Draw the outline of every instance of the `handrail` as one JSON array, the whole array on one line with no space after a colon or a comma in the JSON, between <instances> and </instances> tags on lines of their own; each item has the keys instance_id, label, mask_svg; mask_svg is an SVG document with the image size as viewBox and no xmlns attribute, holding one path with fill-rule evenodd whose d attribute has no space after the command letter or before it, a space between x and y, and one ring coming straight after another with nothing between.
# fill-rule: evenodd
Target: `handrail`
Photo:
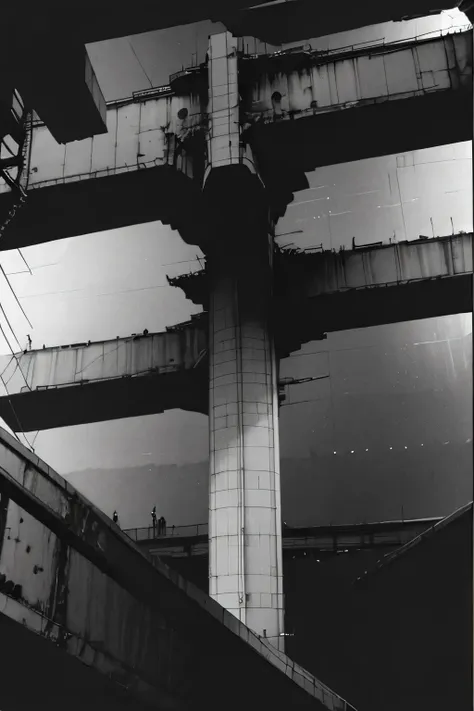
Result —
<instances>
[{"instance_id":1,"label":"handrail","mask_svg":"<svg viewBox=\"0 0 474 711\"><path fill-rule=\"evenodd\" d=\"M165 533L159 533L158 523L154 526L142 527L127 529L123 530L130 538L136 542L141 541L167 537L196 537L208 534L208 523L193 524L180 526L166 526Z\"/></svg>"},{"instance_id":2,"label":"handrail","mask_svg":"<svg viewBox=\"0 0 474 711\"><path fill-rule=\"evenodd\" d=\"M342 535L350 533L362 535L367 535L371 532L379 531L379 533L387 532L395 528L405 528L423 524L427 526L436 524L443 520L443 517L433 517L424 519L413 519L351 524L339 524L324 526L305 526L293 527L283 526L283 536L288 538L299 537L306 539L312 538L318 533L322 535ZM155 526L137 527L122 530L135 542L165 538L192 538L208 535L209 529L208 523L191 524L178 526L166 526L165 532L159 533L158 521Z\"/></svg>"}]
</instances>

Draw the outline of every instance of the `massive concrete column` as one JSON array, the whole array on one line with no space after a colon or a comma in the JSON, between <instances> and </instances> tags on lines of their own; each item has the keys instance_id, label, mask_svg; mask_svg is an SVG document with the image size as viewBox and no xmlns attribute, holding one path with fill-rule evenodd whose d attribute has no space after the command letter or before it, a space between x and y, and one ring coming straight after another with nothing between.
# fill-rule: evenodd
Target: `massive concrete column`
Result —
<instances>
[{"instance_id":1,"label":"massive concrete column","mask_svg":"<svg viewBox=\"0 0 474 711\"><path fill-rule=\"evenodd\" d=\"M258 634L265 636L276 646L283 650L283 621L284 613L282 563L278 417L277 369L269 319L269 284L264 269L247 268L244 261L221 258L217 262L212 278L209 319L210 357L210 405L209 410L210 446L209 563L210 595Z\"/></svg>"},{"instance_id":2,"label":"massive concrete column","mask_svg":"<svg viewBox=\"0 0 474 711\"><path fill-rule=\"evenodd\" d=\"M208 161L204 188L209 226L209 247L206 254L210 283L209 331L210 385L209 420L210 436L209 571L211 596L250 628L282 650L284 645L283 628L284 607L283 596L278 426L277 372L271 325L272 250L265 193L250 155L240 138L237 41L227 32L210 37L209 56Z\"/></svg>"}]
</instances>

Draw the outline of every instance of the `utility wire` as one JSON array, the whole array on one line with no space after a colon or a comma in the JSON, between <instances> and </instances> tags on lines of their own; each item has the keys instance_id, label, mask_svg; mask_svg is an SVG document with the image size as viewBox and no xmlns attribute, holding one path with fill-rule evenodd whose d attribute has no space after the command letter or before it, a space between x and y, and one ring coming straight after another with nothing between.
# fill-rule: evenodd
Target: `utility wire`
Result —
<instances>
[{"instance_id":1,"label":"utility wire","mask_svg":"<svg viewBox=\"0 0 474 711\"><path fill-rule=\"evenodd\" d=\"M153 85L138 56L132 44L131 40L129 40L129 45L142 70L151 86L149 87L153 88Z\"/></svg>"},{"instance_id":2,"label":"utility wire","mask_svg":"<svg viewBox=\"0 0 474 711\"><path fill-rule=\"evenodd\" d=\"M96 298L102 296L106 296L139 291L152 290L162 288L168 288L169 284L162 284L164 285L159 285L121 290L110 292L106 292L98 294L87 294L82 298ZM24 299L63 294L83 292L85 288L79 288L77 289L48 292L21 296L20 299Z\"/></svg>"},{"instance_id":3,"label":"utility wire","mask_svg":"<svg viewBox=\"0 0 474 711\"><path fill-rule=\"evenodd\" d=\"M29 325L32 329L34 328L29 319L18 298L15 291L12 286L4 270L2 265L0 263L0 270L6 280L9 287L12 292L15 299L23 314Z\"/></svg>"},{"instance_id":4,"label":"utility wire","mask_svg":"<svg viewBox=\"0 0 474 711\"><path fill-rule=\"evenodd\" d=\"M49 267L58 265L59 263L57 262L55 263L46 264L40 265L35 265L29 273L31 273L36 270ZM28 273L27 271L23 270L15 272L9 272L8 271L7 276L18 275Z\"/></svg>"},{"instance_id":5,"label":"utility wire","mask_svg":"<svg viewBox=\"0 0 474 711\"><path fill-rule=\"evenodd\" d=\"M0 374L2 377L7 370L12 362L15 358L14 355L12 355L9 361L3 370Z\"/></svg>"},{"instance_id":6,"label":"utility wire","mask_svg":"<svg viewBox=\"0 0 474 711\"><path fill-rule=\"evenodd\" d=\"M22 349L14 330L10 322L1 302L0 303L0 310L2 313L10 330L13 335L14 338L17 343L19 350L21 350ZM2 328L2 333L9 346L11 350L13 354L13 350Z\"/></svg>"},{"instance_id":7,"label":"utility wire","mask_svg":"<svg viewBox=\"0 0 474 711\"><path fill-rule=\"evenodd\" d=\"M14 352L2 326L0 325L0 332L3 336L12 354L12 358L16 361L16 367L14 373L18 368L22 376L28 389L31 391L31 387L28 382L20 366L19 359L17 355ZM14 372L11 377L9 378L8 383L12 379ZM6 367L2 373L2 378L6 369ZM8 365L12 364L10 360Z\"/></svg>"},{"instance_id":8,"label":"utility wire","mask_svg":"<svg viewBox=\"0 0 474 711\"><path fill-rule=\"evenodd\" d=\"M22 252L20 248L18 248L18 252L19 254L26 266L30 275L32 275L32 271Z\"/></svg>"}]
</instances>

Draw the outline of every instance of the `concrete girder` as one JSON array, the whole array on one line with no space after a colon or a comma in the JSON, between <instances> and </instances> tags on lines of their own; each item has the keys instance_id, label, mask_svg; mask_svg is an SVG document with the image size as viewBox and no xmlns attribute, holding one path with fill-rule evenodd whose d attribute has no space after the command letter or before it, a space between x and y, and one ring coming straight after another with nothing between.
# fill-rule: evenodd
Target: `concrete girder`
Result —
<instances>
[{"instance_id":1,"label":"concrete girder","mask_svg":"<svg viewBox=\"0 0 474 711\"><path fill-rule=\"evenodd\" d=\"M274 330L278 358L286 357L307 342L320 338L327 332L353 329L472 311L472 233L393 244L369 246L336 252L304 253L280 250L275 258L274 297ZM169 283L183 289L187 297L207 311L209 286L205 270L173 279Z\"/></svg>"},{"instance_id":2,"label":"concrete girder","mask_svg":"<svg viewBox=\"0 0 474 711\"><path fill-rule=\"evenodd\" d=\"M255 58L241 58L238 75L242 77L240 107L243 151L256 164L265 184L275 220L283 214L295 191L307 187L306 173L320 166L471 139L472 129L472 31L418 43L324 56L300 51ZM45 126L37 125L33 129L28 180L27 201L1 238L0 249L7 249L159 219L178 229L185 241L206 248L205 204L201 196L205 157L207 98L202 97L193 81L203 84L198 71L185 91L181 88L141 92L128 100L109 104L107 114L108 133L67 146L58 146ZM10 188L0 182L0 217L9 213L13 197ZM401 64L407 69L402 79L391 70ZM209 144L216 145L217 135Z\"/></svg>"},{"instance_id":3,"label":"concrete girder","mask_svg":"<svg viewBox=\"0 0 474 711\"><path fill-rule=\"evenodd\" d=\"M170 709L184 711L197 706L220 710L223 697L229 709L248 708L255 711L269 703L277 709L297 708L345 710L353 708L314 677L256 635L206 595L158 561L150 562L121 530L40 459L0 429L0 626L2 634L2 706L5 711L28 708L31 703L54 710L67 707L77 711L85 706L92 709ZM30 683L18 685L18 663L29 678Z\"/></svg>"},{"instance_id":4,"label":"concrete girder","mask_svg":"<svg viewBox=\"0 0 474 711\"><path fill-rule=\"evenodd\" d=\"M349 0L341 0L335 5L323 9L312 0L301 0L274 6L258 8L262 0L231 0L222 11L220 3L210 0L198 7L187 3L174 9L140 0L132 15L107 2L82 5L71 23L61 3L51 0L46 7L32 7L26 15L20 7L10 6L2 12L4 39L1 52L3 66L9 80L25 97L29 106L39 113L58 142L66 143L105 132L105 120L102 95L95 79L92 87L87 80L91 69L83 44L209 19L223 20L234 34L254 35L265 41L279 44L307 37L308 31L319 35L342 31L389 20L400 20L439 12L451 7L438 3L433 10L432 0L391 0L385 3L369 0L355 9ZM461 2L460 7L472 12L469 2Z\"/></svg>"},{"instance_id":5,"label":"concrete girder","mask_svg":"<svg viewBox=\"0 0 474 711\"><path fill-rule=\"evenodd\" d=\"M36 429L40 422L42 429L156 413L175 408L206 413L208 408L207 375L206 365L207 335L205 327L192 323L168 332L87 344L74 344L70 346L25 352L14 357L2 357L2 377L7 380L10 397L0 401L1 415L15 431Z\"/></svg>"},{"instance_id":6,"label":"concrete girder","mask_svg":"<svg viewBox=\"0 0 474 711\"><path fill-rule=\"evenodd\" d=\"M447 315L472 311L472 233L448 237L364 248L336 253L280 253L275 260L274 310L275 336L277 357L282 358L299 349L305 343L322 337L324 333ZM152 334L141 337L33 351L2 358L1 371L11 397L0 397L0 415L14 431L29 431L153 413L177 408L208 414L207 334L206 313L193 323L183 325L176 333ZM207 310L209 289L207 272L203 272L169 281L182 289Z\"/></svg>"}]
</instances>

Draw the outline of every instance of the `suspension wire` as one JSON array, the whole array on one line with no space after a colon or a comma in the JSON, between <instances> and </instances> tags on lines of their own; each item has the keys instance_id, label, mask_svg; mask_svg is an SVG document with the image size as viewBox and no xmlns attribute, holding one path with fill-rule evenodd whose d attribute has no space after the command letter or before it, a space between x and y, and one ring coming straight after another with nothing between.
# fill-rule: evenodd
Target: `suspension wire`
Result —
<instances>
[{"instance_id":1,"label":"suspension wire","mask_svg":"<svg viewBox=\"0 0 474 711\"><path fill-rule=\"evenodd\" d=\"M26 259L23 254L22 250L19 248L17 249L18 253L22 259L26 266L30 274L31 275L32 275L32 271ZM6 274L5 276L7 276Z\"/></svg>"},{"instance_id":2,"label":"suspension wire","mask_svg":"<svg viewBox=\"0 0 474 711\"><path fill-rule=\"evenodd\" d=\"M153 88L153 85L150 78L145 70L143 65L138 56L132 44L131 40L128 41L131 50L133 53L139 64L149 83L150 83L150 87Z\"/></svg>"},{"instance_id":3,"label":"suspension wire","mask_svg":"<svg viewBox=\"0 0 474 711\"><path fill-rule=\"evenodd\" d=\"M30 273L39 269L40 269L53 266L57 266L59 263L57 262L55 263L46 264L40 265L35 265L30 271ZM19 275L27 273L27 271L23 270L19 271L13 272L8 272L7 274L8 276Z\"/></svg>"},{"instance_id":4,"label":"suspension wire","mask_svg":"<svg viewBox=\"0 0 474 711\"><path fill-rule=\"evenodd\" d=\"M17 337L13 328L3 307L2 303L0 301L0 310L2 313L11 332L17 344L19 349L22 350L22 348ZM13 350L2 328L2 333L9 346L9 347L13 354Z\"/></svg>"},{"instance_id":5,"label":"suspension wire","mask_svg":"<svg viewBox=\"0 0 474 711\"><path fill-rule=\"evenodd\" d=\"M29 325L32 329L34 328L27 315L18 298L14 289L11 284L5 271L3 267L0 262L0 270L4 277L15 299L23 314Z\"/></svg>"},{"instance_id":6,"label":"suspension wire","mask_svg":"<svg viewBox=\"0 0 474 711\"><path fill-rule=\"evenodd\" d=\"M101 293L97 294L85 294L78 298L95 298L103 296L113 296L126 293L153 290L161 288L169 288L169 284L159 284L161 285L156 285L144 287L140 287ZM81 287L81 288L48 292L32 294L27 294L20 297L22 300L32 298L65 294L77 293L86 291L86 287Z\"/></svg>"},{"instance_id":7,"label":"suspension wire","mask_svg":"<svg viewBox=\"0 0 474 711\"><path fill-rule=\"evenodd\" d=\"M0 332L3 336L12 354L12 359L10 359L9 363L6 367L2 373L2 377L8 367L11 363L13 358L16 362L16 367L14 373L18 369L22 376L28 389L31 391L31 387L28 382L26 377L21 369L19 361L19 357L14 352L9 341L1 324L0 325ZM9 377L8 383L12 379L14 372L10 378ZM0 306L1 309L1 303Z\"/></svg>"},{"instance_id":8,"label":"suspension wire","mask_svg":"<svg viewBox=\"0 0 474 711\"><path fill-rule=\"evenodd\" d=\"M12 355L9 361L3 370L0 374L2 377L7 370L10 365L15 358L14 355Z\"/></svg>"}]
</instances>

